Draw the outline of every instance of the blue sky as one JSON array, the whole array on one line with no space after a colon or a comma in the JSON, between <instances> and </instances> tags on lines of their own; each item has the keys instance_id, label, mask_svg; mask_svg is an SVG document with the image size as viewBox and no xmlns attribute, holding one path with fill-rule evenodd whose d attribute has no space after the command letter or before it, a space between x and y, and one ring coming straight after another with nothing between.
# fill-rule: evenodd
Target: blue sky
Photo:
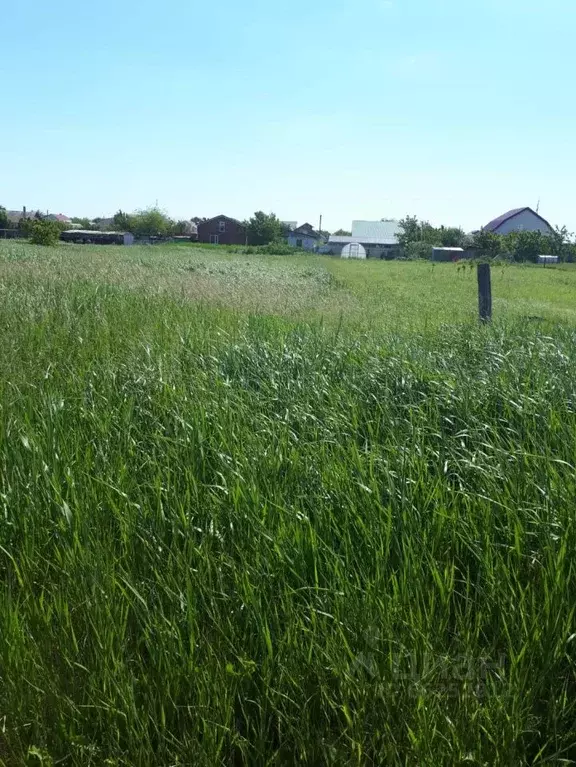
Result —
<instances>
[{"instance_id":1,"label":"blue sky","mask_svg":"<svg viewBox=\"0 0 576 767\"><path fill-rule=\"evenodd\" d=\"M0 47L0 77L5 95L0 101L0 204L10 208L40 208L72 215L104 216L157 203L176 218L223 213L242 218L259 209L276 212L281 219L316 222L322 212L327 229L348 228L353 218L400 217L410 212L433 222L476 228L509 208L540 203L540 212L552 222L576 230L576 207L573 202L576 179L576 102L574 98L576 7L574 0L279 0L222 0L214 2L103 0L98 3L28 0L3 7Z\"/></svg>"}]
</instances>

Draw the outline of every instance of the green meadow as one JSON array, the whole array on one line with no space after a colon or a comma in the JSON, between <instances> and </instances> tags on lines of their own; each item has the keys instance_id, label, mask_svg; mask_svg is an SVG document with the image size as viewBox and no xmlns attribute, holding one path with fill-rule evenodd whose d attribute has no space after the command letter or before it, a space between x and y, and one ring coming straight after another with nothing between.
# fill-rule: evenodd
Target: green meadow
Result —
<instances>
[{"instance_id":1,"label":"green meadow","mask_svg":"<svg viewBox=\"0 0 576 767\"><path fill-rule=\"evenodd\" d=\"M576 358L576 270L572 267L492 266L494 323L478 326L475 270L468 265L342 260L313 256L263 256L195 246L46 248L0 241L0 765L65 765L528 765L576 763Z\"/></svg>"}]
</instances>

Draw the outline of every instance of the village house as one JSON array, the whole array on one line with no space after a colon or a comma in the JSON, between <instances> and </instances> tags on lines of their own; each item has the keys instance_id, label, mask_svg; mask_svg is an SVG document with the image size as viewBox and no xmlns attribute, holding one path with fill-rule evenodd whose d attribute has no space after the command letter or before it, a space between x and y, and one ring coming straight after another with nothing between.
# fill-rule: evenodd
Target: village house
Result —
<instances>
[{"instance_id":1,"label":"village house","mask_svg":"<svg viewBox=\"0 0 576 767\"><path fill-rule=\"evenodd\" d=\"M521 231L534 232L538 231L545 235L549 235L554 233L553 228L548 221L541 216L535 211L529 207L524 207L511 210L490 221L487 225L483 227L483 231L489 232L500 235Z\"/></svg>"},{"instance_id":2,"label":"village house","mask_svg":"<svg viewBox=\"0 0 576 767\"><path fill-rule=\"evenodd\" d=\"M303 224L298 227L292 222L286 234L287 243L292 247L299 248L309 251L314 251L322 240L322 235L318 232L308 223Z\"/></svg>"},{"instance_id":3,"label":"village house","mask_svg":"<svg viewBox=\"0 0 576 767\"><path fill-rule=\"evenodd\" d=\"M197 225L197 241L201 243L217 245L246 245L246 232L242 223L235 219L222 214L202 222Z\"/></svg>"},{"instance_id":4,"label":"village house","mask_svg":"<svg viewBox=\"0 0 576 767\"><path fill-rule=\"evenodd\" d=\"M68 224L72 223L72 219L62 213L56 214L49 214L49 213L44 216L44 220L50 221L54 221L59 223Z\"/></svg>"},{"instance_id":5,"label":"village house","mask_svg":"<svg viewBox=\"0 0 576 767\"><path fill-rule=\"evenodd\" d=\"M35 219L37 211L27 211L25 206L20 210L7 210L7 216L9 221L11 225L17 226L22 219Z\"/></svg>"}]
</instances>

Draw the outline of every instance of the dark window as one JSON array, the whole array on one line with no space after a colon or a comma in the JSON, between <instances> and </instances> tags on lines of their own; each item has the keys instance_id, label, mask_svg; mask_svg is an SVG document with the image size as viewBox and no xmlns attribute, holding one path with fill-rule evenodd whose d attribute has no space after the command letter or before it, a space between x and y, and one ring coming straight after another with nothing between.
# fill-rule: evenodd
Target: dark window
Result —
<instances>
[{"instance_id":1,"label":"dark window","mask_svg":"<svg viewBox=\"0 0 576 767\"><path fill-rule=\"evenodd\" d=\"M222 221L219 222L219 231L220 233L224 233L226 230L226 222L222 220Z\"/></svg>"},{"instance_id":2,"label":"dark window","mask_svg":"<svg viewBox=\"0 0 576 767\"><path fill-rule=\"evenodd\" d=\"M298 248L302 248L303 246L303 240L301 239L297 239L296 242L296 247Z\"/></svg>"}]
</instances>

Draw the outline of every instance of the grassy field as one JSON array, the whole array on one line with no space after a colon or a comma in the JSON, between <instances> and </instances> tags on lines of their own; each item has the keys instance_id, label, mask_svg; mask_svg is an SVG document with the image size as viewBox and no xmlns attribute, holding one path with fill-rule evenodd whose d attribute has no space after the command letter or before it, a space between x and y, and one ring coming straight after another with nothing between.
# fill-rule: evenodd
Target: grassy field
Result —
<instances>
[{"instance_id":1,"label":"grassy field","mask_svg":"<svg viewBox=\"0 0 576 767\"><path fill-rule=\"evenodd\" d=\"M477 327L475 273L449 264L386 262L354 263L317 257L261 257L180 246L171 248L61 247L53 250L0 242L0 765L507 765L576 763L576 578L573 555L576 545L576 269L502 266L493 270L495 323L490 328Z\"/></svg>"}]
</instances>

